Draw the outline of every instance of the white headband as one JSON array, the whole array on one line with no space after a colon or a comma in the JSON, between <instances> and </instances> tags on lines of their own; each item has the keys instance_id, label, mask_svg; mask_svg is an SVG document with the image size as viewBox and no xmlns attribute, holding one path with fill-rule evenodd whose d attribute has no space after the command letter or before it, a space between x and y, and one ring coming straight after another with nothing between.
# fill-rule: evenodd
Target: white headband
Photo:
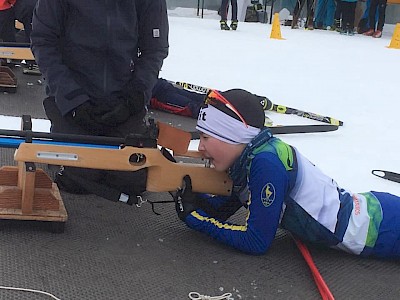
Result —
<instances>
[{"instance_id":1,"label":"white headband","mask_svg":"<svg viewBox=\"0 0 400 300\"><path fill-rule=\"evenodd\" d=\"M246 125L242 122L228 115L211 105L207 105L206 107L201 108L198 118L196 129L219 140L226 142L230 144L246 144L250 142L261 130L258 128L252 126Z\"/></svg>"}]
</instances>

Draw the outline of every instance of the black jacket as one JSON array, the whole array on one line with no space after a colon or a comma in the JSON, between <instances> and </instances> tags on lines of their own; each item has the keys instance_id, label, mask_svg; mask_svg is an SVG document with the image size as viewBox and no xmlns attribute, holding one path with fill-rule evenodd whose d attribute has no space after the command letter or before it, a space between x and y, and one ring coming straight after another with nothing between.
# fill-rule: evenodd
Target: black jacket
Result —
<instances>
[{"instance_id":1,"label":"black jacket","mask_svg":"<svg viewBox=\"0 0 400 300\"><path fill-rule=\"evenodd\" d=\"M136 90L145 92L146 100L150 99L152 89L156 81L164 59L168 54L168 20L165 0L39 0L33 15L33 30L31 36L32 50L46 82L46 92L48 96L54 96L60 112L64 115L86 101L91 97L114 102L120 94L123 87L131 80Z\"/></svg>"}]
</instances>

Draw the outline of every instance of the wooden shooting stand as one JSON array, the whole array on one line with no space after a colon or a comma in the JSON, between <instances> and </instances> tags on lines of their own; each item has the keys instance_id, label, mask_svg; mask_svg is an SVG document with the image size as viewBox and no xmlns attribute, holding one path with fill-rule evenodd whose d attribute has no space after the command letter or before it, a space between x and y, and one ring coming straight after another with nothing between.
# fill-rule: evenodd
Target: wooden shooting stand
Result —
<instances>
[{"instance_id":1,"label":"wooden shooting stand","mask_svg":"<svg viewBox=\"0 0 400 300\"><path fill-rule=\"evenodd\" d=\"M58 233L63 232L67 218L67 213L62 200L58 187L42 169L37 169L34 163L30 162L18 162L18 166L4 166L0 168L0 219L30 220L39 221L49 221L50 231ZM27 124L25 119L23 123Z\"/></svg>"},{"instance_id":2,"label":"wooden shooting stand","mask_svg":"<svg viewBox=\"0 0 400 300\"><path fill-rule=\"evenodd\" d=\"M16 93L17 83L17 79L15 75L11 70L9 67L1 66L0 67L0 92Z\"/></svg>"},{"instance_id":3,"label":"wooden shooting stand","mask_svg":"<svg viewBox=\"0 0 400 300\"><path fill-rule=\"evenodd\" d=\"M30 48L30 44L22 43L6 43L2 42L1 44L0 42L0 58L12 59L21 60L35 60L35 59L32 52Z\"/></svg>"},{"instance_id":4,"label":"wooden shooting stand","mask_svg":"<svg viewBox=\"0 0 400 300\"><path fill-rule=\"evenodd\" d=\"M30 44L24 43L10 43L0 42L0 58L7 59L19 60L32 61L36 61L30 48ZM3 66L0 70L0 91L15 93L17 86L17 81L16 77L9 67ZM23 68L23 73L26 74L40 75L39 71L34 69L32 62L27 68Z\"/></svg>"}]
</instances>

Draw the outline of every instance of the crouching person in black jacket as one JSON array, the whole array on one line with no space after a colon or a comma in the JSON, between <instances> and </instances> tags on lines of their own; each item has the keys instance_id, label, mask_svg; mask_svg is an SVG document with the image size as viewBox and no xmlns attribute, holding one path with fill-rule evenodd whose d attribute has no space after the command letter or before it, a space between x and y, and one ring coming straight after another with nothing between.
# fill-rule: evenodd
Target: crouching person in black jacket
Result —
<instances>
[{"instance_id":1,"label":"crouching person in black jacket","mask_svg":"<svg viewBox=\"0 0 400 300\"><path fill-rule=\"evenodd\" d=\"M124 137L132 133L144 133L147 129L145 120L146 108L163 62L168 54L168 20L165 0L121 0L117 1L75 0L39 0L33 14L33 29L31 34L32 50L44 78L47 97L44 101L44 108L51 123L51 132L58 133ZM107 185L121 194L117 200L127 202L145 190L147 173L145 169L135 172L102 171L68 167L61 170L55 177L60 189L76 193L85 193L96 192L90 186L90 182Z\"/></svg>"}]
</instances>

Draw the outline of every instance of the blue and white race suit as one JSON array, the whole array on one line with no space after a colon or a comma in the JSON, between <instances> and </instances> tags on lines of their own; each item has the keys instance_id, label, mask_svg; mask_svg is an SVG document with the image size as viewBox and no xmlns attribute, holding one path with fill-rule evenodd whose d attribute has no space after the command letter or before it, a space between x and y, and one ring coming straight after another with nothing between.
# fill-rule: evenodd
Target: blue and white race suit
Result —
<instances>
[{"instance_id":1,"label":"blue and white race suit","mask_svg":"<svg viewBox=\"0 0 400 300\"><path fill-rule=\"evenodd\" d=\"M263 254L269 249L279 226L288 230L303 241L343 250L347 252L363 256L392 257L400 258L400 197L381 192L353 193L339 187L335 181L323 173L295 149L277 138L272 137L265 143L252 151L246 167L247 171L247 186L239 196L223 197L217 196L204 199L213 210L198 209L186 217L186 223L189 227L205 233L219 241L250 254ZM247 208L247 217L244 225L238 225L225 221L242 205Z\"/></svg>"}]
</instances>

